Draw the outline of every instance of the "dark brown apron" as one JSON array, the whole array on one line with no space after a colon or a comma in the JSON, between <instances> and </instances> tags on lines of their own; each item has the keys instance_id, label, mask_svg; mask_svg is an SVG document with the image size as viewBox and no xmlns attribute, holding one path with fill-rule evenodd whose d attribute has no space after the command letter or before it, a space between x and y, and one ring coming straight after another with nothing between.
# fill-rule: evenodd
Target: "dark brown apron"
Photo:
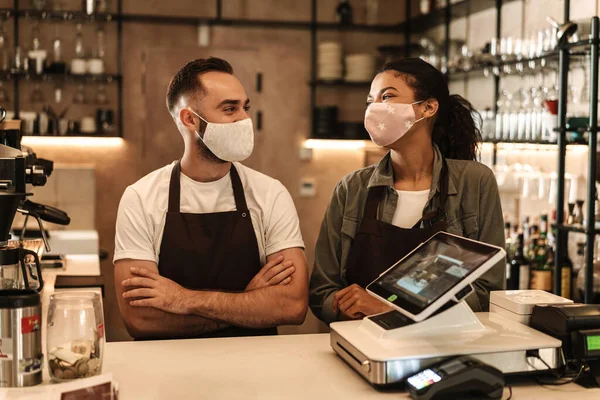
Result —
<instances>
[{"instance_id":1,"label":"dark brown apron","mask_svg":"<svg viewBox=\"0 0 600 400\"><path fill-rule=\"evenodd\" d=\"M436 233L447 229L445 206L448 190L448 176L446 163L444 159L440 179L440 202L437 210L427 213L410 229L402 228L377 220L378 208L383 200L387 186L370 187L365 207L363 218L350 251L346 271L346 277L349 285L356 284L364 288L390 267Z\"/></svg>"},{"instance_id":2,"label":"dark brown apron","mask_svg":"<svg viewBox=\"0 0 600 400\"><path fill-rule=\"evenodd\" d=\"M236 211L200 214L180 213L180 162L177 162L172 172L169 189L168 209L160 251L158 268L161 275L174 281L187 288L195 290L214 290L230 292L243 292L245 288L262 267L259 254L258 245L249 210L246 203L243 187L236 169L232 164L230 173L236 206ZM231 327L196 337L219 337L242 336L273 335L277 334L277 328L259 329Z\"/></svg>"}]
</instances>

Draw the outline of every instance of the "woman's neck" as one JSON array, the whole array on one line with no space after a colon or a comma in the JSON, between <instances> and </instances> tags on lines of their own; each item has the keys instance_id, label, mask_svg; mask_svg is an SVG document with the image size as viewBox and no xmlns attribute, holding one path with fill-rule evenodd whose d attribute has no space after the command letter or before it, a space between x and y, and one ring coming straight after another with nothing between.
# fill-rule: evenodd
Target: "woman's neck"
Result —
<instances>
[{"instance_id":1,"label":"woman's neck","mask_svg":"<svg viewBox=\"0 0 600 400\"><path fill-rule=\"evenodd\" d=\"M434 153L430 135L425 132L414 131L404 137L393 145L391 153L391 158L394 175L394 185L397 190L425 190L430 188L433 171Z\"/></svg>"}]
</instances>

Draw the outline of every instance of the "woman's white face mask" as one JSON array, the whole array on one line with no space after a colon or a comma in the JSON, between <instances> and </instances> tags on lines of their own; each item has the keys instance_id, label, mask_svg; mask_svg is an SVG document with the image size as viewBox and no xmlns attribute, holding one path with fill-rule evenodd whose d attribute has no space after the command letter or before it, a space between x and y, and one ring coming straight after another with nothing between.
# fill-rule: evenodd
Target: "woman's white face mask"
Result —
<instances>
[{"instance_id":1,"label":"woman's white face mask","mask_svg":"<svg viewBox=\"0 0 600 400\"><path fill-rule=\"evenodd\" d=\"M254 145L254 137L253 126L251 118L231 123L216 123L208 122L197 113L188 107L191 112L207 124L203 137L197 130L195 132L209 150L222 160L231 162L238 161L242 161L248 158L252 153Z\"/></svg>"}]
</instances>

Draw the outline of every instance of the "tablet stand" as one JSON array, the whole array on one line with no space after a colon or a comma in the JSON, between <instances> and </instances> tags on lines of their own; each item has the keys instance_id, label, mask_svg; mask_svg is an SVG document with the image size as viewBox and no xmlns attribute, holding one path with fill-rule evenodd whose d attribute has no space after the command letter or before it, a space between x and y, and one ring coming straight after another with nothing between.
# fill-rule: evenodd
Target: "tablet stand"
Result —
<instances>
[{"instance_id":1,"label":"tablet stand","mask_svg":"<svg viewBox=\"0 0 600 400\"><path fill-rule=\"evenodd\" d=\"M419 322L415 322L397 311L393 311L364 318L358 329L362 330L379 340L393 340L412 337L439 336L441 331L446 335L453 333L457 333L464 334L470 332L480 332L486 329L473 312L466 302L463 300L459 302L452 301L442 308L435 314L423 321Z\"/></svg>"}]
</instances>

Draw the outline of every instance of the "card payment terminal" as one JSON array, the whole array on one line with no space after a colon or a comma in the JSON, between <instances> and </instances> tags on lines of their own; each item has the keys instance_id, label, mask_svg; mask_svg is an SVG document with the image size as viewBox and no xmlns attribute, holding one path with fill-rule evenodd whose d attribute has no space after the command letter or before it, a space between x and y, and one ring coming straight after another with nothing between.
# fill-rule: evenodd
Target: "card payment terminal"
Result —
<instances>
[{"instance_id":1,"label":"card payment terminal","mask_svg":"<svg viewBox=\"0 0 600 400\"><path fill-rule=\"evenodd\" d=\"M406 384L407 389L414 400L442 399L501 399L504 387L504 376L500 371L474 358L466 356L460 356L445 360L408 378Z\"/></svg>"}]
</instances>

